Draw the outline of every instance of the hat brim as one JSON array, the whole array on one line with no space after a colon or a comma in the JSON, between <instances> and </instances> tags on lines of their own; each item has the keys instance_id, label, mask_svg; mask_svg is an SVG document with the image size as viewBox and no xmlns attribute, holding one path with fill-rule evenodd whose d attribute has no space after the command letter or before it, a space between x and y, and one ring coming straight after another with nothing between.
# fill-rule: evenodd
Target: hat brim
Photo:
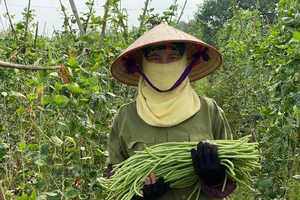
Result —
<instances>
[{"instance_id":1,"label":"hat brim","mask_svg":"<svg viewBox=\"0 0 300 200\"><path fill-rule=\"evenodd\" d=\"M112 64L110 70L114 78L119 81L125 84L133 86L137 86L139 81L140 75L138 71L133 74L128 74L122 58L130 53L136 63L141 63L142 57L142 48L153 45L164 43L170 43L183 42L185 43L187 58L191 57L198 52L198 45L209 48L207 52L210 58L207 62L201 59L200 63L194 66L189 74L190 83L191 82L198 80L207 76L212 73L220 67L222 63L222 57L219 51L213 47L206 43L188 34L173 27L169 26L165 24L160 24L147 32L130 45L125 51L120 54Z\"/></svg>"}]
</instances>

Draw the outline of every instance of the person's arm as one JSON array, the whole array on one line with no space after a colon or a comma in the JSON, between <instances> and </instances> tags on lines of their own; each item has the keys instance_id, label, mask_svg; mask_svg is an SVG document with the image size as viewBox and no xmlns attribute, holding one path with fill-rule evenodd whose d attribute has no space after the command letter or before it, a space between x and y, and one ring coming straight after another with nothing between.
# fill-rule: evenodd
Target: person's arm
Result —
<instances>
[{"instance_id":1,"label":"person's arm","mask_svg":"<svg viewBox=\"0 0 300 200\"><path fill-rule=\"evenodd\" d=\"M233 139L231 130L225 115L224 111L218 106L214 100L212 100L213 104L212 115L210 116L213 116L212 119L213 120L212 127L214 138L219 140L222 139L227 140L231 140ZM209 197L216 198L223 198L231 194L236 188L236 182L233 181L228 178L224 192L222 192L222 190L223 182L213 186L209 186L204 183L202 183L201 188L204 194Z\"/></svg>"},{"instance_id":2,"label":"person's arm","mask_svg":"<svg viewBox=\"0 0 300 200\"><path fill-rule=\"evenodd\" d=\"M195 171L198 175L201 181L201 188L203 193L207 196L213 198L223 198L227 196L233 192L236 188L236 183L228 179L226 185L224 192L222 189L226 173L226 167L220 164L218 153L218 149L217 144L210 144L208 140L205 142L199 142L196 149L191 149L191 154ZM228 123L224 113L222 109L218 106L214 100L210 100L212 101L207 101L209 108L209 113L212 131L214 140L232 140L232 134Z\"/></svg>"},{"instance_id":3,"label":"person's arm","mask_svg":"<svg viewBox=\"0 0 300 200\"><path fill-rule=\"evenodd\" d=\"M111 167L115 164L116 164L120 163L126 159L122 150L122 148L119 137L118 130L118 124L119 112L115 115L114 119L113 124L109 137L107 147L108 154L108 158L106 162L107 166L106 172L107 174L107 178L111 177L114 174L112 173L113 167Z\"/></svg>"}]
</instances>

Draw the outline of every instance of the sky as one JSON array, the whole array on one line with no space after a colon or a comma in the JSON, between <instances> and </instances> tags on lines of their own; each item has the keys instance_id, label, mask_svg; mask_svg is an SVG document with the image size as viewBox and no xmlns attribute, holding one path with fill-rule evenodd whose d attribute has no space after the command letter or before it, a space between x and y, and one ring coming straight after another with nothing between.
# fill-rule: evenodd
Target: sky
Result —
<instances>
[{"instance_id":1,"label":"sky","mask_svg":"<svg viewBox=\"0 0 300 200\"><path fill-rule=\"evenodd\" d=\"M44 34L48 36L52 34L54 29L60 30L63 22L63 16L60 10L60 4L59 0L31 0L31 8L35 10L35 15L34 22L39 22L39 34ZM139 26L138 18L141 13L142 15L142 9L140 9L144 7L144 0L121 0L122 8L126 8L128 12L128 18L129 26ZM13 23L16 23L22 19L22 13L24 8L27 7L28 0L6 0L8 8L10 15L14 15ZM181 19L183 21L188 21L193 18L194 13L197 11L197 6L203 2L203 0L187 0L186 8L183 15ZM152 0L149 8L155 8L155 13L160 13L167 10L170 5L173 4L174 0ZM7 12L4 4L4 0L0 0L0 31L9 29L9 22L3 15ZM103 6L107 0L95 0L95 4L94 8L97 16L103 16ZM80 14L88 11L88 10L85 4L86 0L74 0L79 13ZM61 0L63 4L66 7L68 15L72 13L70 6L69 0ZM183 7L185 0L177 0L177 3L182 7Z\"/></svg>"}]
</instances>

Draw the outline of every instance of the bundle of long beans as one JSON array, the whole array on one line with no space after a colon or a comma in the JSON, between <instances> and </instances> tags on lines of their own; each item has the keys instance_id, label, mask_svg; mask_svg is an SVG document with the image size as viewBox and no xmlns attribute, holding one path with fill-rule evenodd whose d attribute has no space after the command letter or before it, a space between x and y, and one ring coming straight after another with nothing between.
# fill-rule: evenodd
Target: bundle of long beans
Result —
<instances>
[{"instance_id":1,"label":"bundle of long beans","mask_svg":"<svg viewBox=\"0 0 300 200\"><path fill-rule=\"evenodd\" d=\"M143 187L146 179L152 171L155 173L157 177L164 177L165 181L170 181L170 188L181 188L195 185L194 190L190 197L197 191L197 200L199 196L201 188L199 178L194 170L190 152L191 148L196 148L198 142L168 142L155 145L151 147L147 147L142 151L138 151L132 156L123 162L113 167L114 175L108 179L101 178L99 179L100 183L108 192L107 200L116 199L127 200L132 198L134 196L142 196L139 192ZM222 165L226 166L226 175L223 186L223 191L226 184L227 178L237 182L241 186L243 186L253 190L249 185L251 181L251 177L250 173L260 168L259 160L259 156L257 148L258 144L256 143L248 143L250 135L237 140L211 140L210 143L215 143L218 147L220 162Z\"/></svg>"}]
</instances>

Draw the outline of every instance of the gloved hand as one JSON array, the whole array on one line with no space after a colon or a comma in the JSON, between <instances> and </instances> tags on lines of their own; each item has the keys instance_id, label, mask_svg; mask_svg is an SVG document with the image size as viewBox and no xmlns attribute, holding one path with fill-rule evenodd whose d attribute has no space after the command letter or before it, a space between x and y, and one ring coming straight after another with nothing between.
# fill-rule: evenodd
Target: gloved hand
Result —
<instances>
[{"instance_id":1,"label":"gloved hand","mask_svg":"<svg viewBox=\"0 0 300 200\"><path fill-rule=\"evenodd\" d=\"M193 148L191 149L191 153L194 169L201 179L201 181L207 186L211 186L209 187L221 185L220 184L225 180L226 167L220 164L220 161L218 155L218 149L217 145L211 144L207 142L203 143L204 142L199 142L197 146L197 150Z\"/></svg>"},{"instance_id":2,"label":"gloved hand","mask_svg":"<svg viewBox=\"0 0 300 200\"><path fill-rule=\"evenodd\" d=\"M167 182L165 184L163 176L162 178L161 176L154 184L145 185L144 188L143 192L144 194L144 200L158 200L169 188L170 184L171 183Z\"/></svg>"}]
</instances>

